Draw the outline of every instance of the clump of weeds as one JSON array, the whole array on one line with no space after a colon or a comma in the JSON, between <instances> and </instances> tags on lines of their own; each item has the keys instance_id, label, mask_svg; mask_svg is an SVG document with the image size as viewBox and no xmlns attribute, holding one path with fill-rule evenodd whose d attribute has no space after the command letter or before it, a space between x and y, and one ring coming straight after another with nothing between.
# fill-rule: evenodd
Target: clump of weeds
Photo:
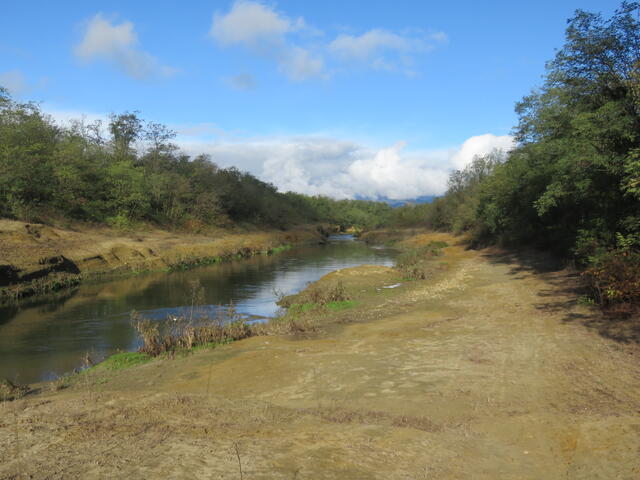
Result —
<instances>
[{"instance_id":1,"label":"clump of weeds","mask_svg":"<svg viewBox=\"0 0 640 480\"><path fill-rule=\"evenodd\" d=\"M448 246L446 242L437 241L433 241L421 247L408 250L399 255L396 259L396 263L395 268L401 272L404 278L416 280L425 279L429 277L435 268L433 260L434 258L442 255L442 249Z\"/></svg>"},{"instance_id":2,"label":"clump of weeds","mask_svg":"<svg viewBox=\"0 0 640 480\"><path fill-rule=\"evenodd\" d=\"M139 352L153 357L167 353L174 353L181 350L190 350L196 347L202 347L227 343L249 337L252 333L250 326L235 314L233 307L218 308L218 313L212 317L204 316L191 318L187 317L173 317L162 323L142 317L134 312L132 316L132 323L142 340L142 345ZM226 317L225 321L220 317Z\"/></svg>"}]
</instances>

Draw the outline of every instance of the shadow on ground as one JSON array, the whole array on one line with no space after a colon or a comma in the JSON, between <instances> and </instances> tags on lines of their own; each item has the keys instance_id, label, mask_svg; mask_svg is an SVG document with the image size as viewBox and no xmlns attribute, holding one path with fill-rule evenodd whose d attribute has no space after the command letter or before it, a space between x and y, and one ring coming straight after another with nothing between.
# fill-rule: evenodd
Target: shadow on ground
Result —
<instances>
[{"instance_id":1,"label":"shadow on ground","mask_svg":"<svg viewBox=\"0 0 640 480\"><path fill-rule=\"evenodd\" d=\"M640 344L640 317L636 315L623 317L605 313L595 306L586 306L578 307L578 299L586 296L588 292L575 268L568 266L556 257L546 252L527 250L519 252L509 252L498 250L490 250L482 255L490 264L502 264L510 267L509 275L513 275L515 279L521 279L530 274L543 275L550 287L538 293L541 302L536 304L536 308L543 312L554 313L564 313L563 323L578 323L589 329L597 331L602 337L626 344Z\"/></svg>"}]
</instances>

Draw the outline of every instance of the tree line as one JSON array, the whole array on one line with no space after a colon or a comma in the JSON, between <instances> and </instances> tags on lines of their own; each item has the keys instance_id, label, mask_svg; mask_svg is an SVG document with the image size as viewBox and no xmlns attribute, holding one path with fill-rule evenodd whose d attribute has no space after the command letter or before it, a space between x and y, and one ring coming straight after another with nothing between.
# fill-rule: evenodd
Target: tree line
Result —
<instances>
[{"instance_id":1,"label":"tree line","mask_svg":"<svg viewBox=\"0 0 640 480\"><path fill-rule=\"evenodd\" d=\"M71 122L69 126L59 126L33 102L21 103L12 99L7 90L0 87L0 216L31 221L47 221L65 219L107 224L120 228L132 227L141 222L149 222L163 227L198 231L211 227L232 227L240 224L283 229L296 224L324 222L347 226L375 227L381 223L391 209L386 203L358 200L335 200L322 196L309 196L291 192L281 194L274 186L235 168L219 168L207 154L193 158L180 151L174 142L175 133L164 125L141 119L138 113L127 112L111 116L106 126L100 121L88 123L81 120Z\"/></svg>"},{"instance_id":2,"label":"tree line","mask_svg":"<svg viewBox=\"0 0 640 480\"><path fill-rule=\"evenodd\" d=\"M547 65L544 83L516 105L519 121L513 132L518 145L510 152L496 152L476 159L467 167L451 174L446 194L427 205L401 207L393 212L390 222L394 225L426 225L433 228L469 233L476 243L495 242L511 245L534 245L573 259L581 266L597 301L623 311L632 311L640 302L640 32L639 28L640 2L624 2L610 18L579 10L568 20L565 43Z\"/></svg>"}]
</instances>

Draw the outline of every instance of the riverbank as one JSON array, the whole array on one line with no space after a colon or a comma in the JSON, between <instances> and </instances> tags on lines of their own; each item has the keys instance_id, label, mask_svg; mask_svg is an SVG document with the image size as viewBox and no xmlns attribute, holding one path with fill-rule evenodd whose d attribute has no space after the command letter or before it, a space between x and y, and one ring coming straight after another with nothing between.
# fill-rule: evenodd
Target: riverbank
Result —
<instances>
[{"instance_id":1,"label":"riverbank","mask_svg":"<svg viewBox=\"0 0 640 480\"><path fill-rule=\"evenodd\" d=\"M517 256L493 250L469 251L456 238L443 234L423 234L406 241L416 248L434 242L447 242L426 280L405 280L394 267L368 266L345 269L327 275L290 303L308 305L311 288L327 291L339 284L349 304L335 310L323 305L297 309L296 327L180 356L156 359L130 369L98 367L69 385L42 384L40 393L2 404L0 423L0 478L153 478L237 478L256 479L435 479L635 478L640 468L637 452L640 445L640 352L634 336L623 337L597 310L579 303L572 274L536 256Z\"/></svg>"},{"instance_id":2,"label":"riverbank","mask_svg":"<svg viewBox=\"0 0 640 480\"><path fill-rule=\"evenodd\" d=\"M150 228L143 231L125 232L104 227L92 227L82 225L72 229L0 219L0 302L33 295L48 293L77 285L83 279L114 275L173 269L185 269L193 266L261 254L270 254L297 244L322 241L322 234L315 226L303 227L286 231L257 231L231 232L223 230L213 230L206 234L192 234L173 232Z\"/></svg>"}]
</instances>

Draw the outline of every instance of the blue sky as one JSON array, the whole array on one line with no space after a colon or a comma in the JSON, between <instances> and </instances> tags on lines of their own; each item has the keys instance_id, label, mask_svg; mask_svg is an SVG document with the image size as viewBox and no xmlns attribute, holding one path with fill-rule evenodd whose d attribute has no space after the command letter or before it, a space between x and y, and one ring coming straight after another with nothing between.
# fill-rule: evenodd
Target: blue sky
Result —
<instances>
[{"instance_id":1,"label":"blue sky","mask_svg":"<svg viewBox=\"0 0 640 480\"><path fill-rule=\"evenodd\" d=\"M596 1L478 2L384 1L282 1L274 2L241 1L137 2L13 2L4 6L0 24L0 83L10 88L16 98L40 101L44 109L61 121L84 114L91 119L126 110L139 110L144 118L167 124L179 132L178 143L189 153L207 152L216 163L248 170L283 189L343 197L357 196L403 198L442 193L449 170L464 166L476 154L511 146L510 131L515 122L514 103L540 83L545 63L563 43L566 20L577 7L610 15L618 2Z\"/></svg>"}]
</instances>

